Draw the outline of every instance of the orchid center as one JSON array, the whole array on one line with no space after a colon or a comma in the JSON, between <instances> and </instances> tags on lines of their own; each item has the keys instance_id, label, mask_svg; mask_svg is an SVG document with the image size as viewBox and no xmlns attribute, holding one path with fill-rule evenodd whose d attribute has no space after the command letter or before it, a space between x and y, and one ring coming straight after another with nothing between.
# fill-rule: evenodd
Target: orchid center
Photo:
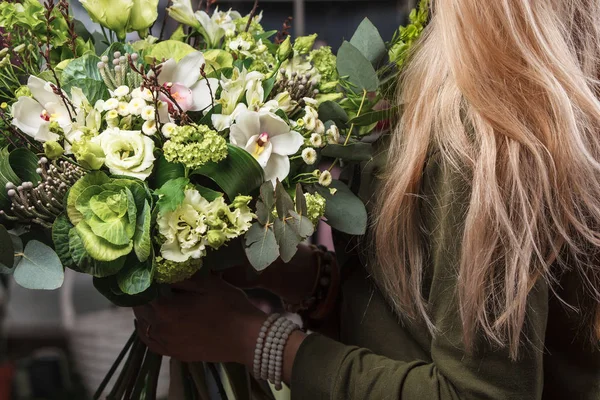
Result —
<instances>
[{"instance_id":1,"label":"orchid center","mask_svg":"<svg viewBox=\"0 0 600 400\"><path fill-rule=\"evenodd\" d=\"M262 132L257 139L255 149L252 155L256 158L258 158L262 153L265 149L266 145L269 143L269 134L265 132Z\"/></svg>"},{"instance_id":2,"label":"orchid center","mask_svg":"<svg viewBox=\"0 0 600 400\"><path fill-rule=\"evenodd\" d=\"M48 113L48 111L44 109L40 115L40 118L47 122L50 122L55 121L58 119L59 115L55 113Z\"/></svg>"}]
</instances>

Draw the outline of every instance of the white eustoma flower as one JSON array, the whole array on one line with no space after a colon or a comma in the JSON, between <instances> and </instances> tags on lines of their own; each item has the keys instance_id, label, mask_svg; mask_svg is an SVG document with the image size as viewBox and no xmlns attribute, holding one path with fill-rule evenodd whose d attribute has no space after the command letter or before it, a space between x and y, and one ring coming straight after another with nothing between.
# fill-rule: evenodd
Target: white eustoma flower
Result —
<instances>
[{"instance_id":1,"label":"white eustoma flower","mask_svg":"<svg viewBox=\"0 0 600 400\"><path fill-rule=\"evenodd\" d=\"M317 154L315 150L312 148L307 148L302 151L302 156L303 160L307 165L311 165L315 164L317 158Z\"/></svg>"},{"instance_id":2,"label":"white eustoma flower","mask_svg":"<svg viewBox=\"0 0 600 400\"><path fill-rule=\"evenodd\" d=\"M195 16L200 23L207 36L207 38L211 45L216 46L226 34L227 31L231 30L235 31L235 20L241 18L241 16L238 12L230 10L226 12L219 11L217 6L211 17L205 11L196 11Z\"/></svg>"},{"instance_id":3,"label":"white eustoma flower","mask_svg":"<svg viewBox=\"0 0 600 400\"><path fill-rule=\"evenodd\" d=\"M208 109L213 102L215 93L218 87L218 80L213 78L201 79L201 69L205 62L205 58L201 52L192 52L178 62L173 59L168 60L162 64L161 72L158 77L159 83L169 89L171 95L183 111L202 111ZM171 106L174 106L166 96L162 95L161 100L167 103Z\"/></svg>"},{"instance_id":4,"label":"white eustoma flower","mask_svg":"<svg viewBox=\"0 0 600 400\"><path fill-rule=\"evenodd\" d=\"M174 211L165 213L159 213L157 219L157 224L159 228L159 232L165 239L160 250L162 257L168 260L176 262L184 262L190 259L199 259L204 256L207 242L204 235L207 230L206 217L210 207L210 203L206 199L202 197L198 191L189 189L185 191L185 196L183 202Z\"/></svg>"},{"instance_id":5,"label":"white eustoma flower","mask_svg":"<svg viewBox=\"0 0 600 400\"><path fill-rule=\"evenodd\" d=\"M69 112L60 96L56 95L53 91L48 82L34 76L30 76L27 85L33 97L20 97L13 107L12 112L13 119L12 123L24 133L38 141L42 142L58 140L60 136L50 130L52 123L56 123L66 134L71 130L72 122Z\"/></svg>"},{"instance_id":6,"label":"white eustoma flower","mask_svg":"<svg viewBox=\"0 0 600 400\"><path fill-rule=\"evenodd\" d=\"M105 164L113 175L125 175L144 180L152 173L153 165L155 158L153 152L155 147L153 140L148 137L143 135L140 131L127 131L116 128L109 128L98 136L92 139L92 142L99 144L106 156Z\"/></svg>"},{"instance_id":7,"label":"white eustoma flower","mask_svg":"<svg viewBox=\"0 0 600 400\"><path fill-rule=\"evenodd\" d=\"M244 149L252 155L264 169L266 179L275 183L277 179L281 181L286 178L290 170L290 163L289 156L297 153L304 141L303 137L298 132L292 131L285 121L273 113L260 113L252 111L246 111L238 116L235 123L231 126L230 139L231 143Z\"/></svg>"}]
</instances>

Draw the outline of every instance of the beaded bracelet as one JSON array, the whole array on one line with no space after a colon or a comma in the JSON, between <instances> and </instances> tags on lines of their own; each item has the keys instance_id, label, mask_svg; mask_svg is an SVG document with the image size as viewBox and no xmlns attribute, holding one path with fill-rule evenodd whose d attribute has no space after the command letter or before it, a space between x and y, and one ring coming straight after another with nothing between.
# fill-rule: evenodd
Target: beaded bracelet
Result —
<instances>
[{"instance_id":1,"label":"beaded bracelet","mask_svg":"<svg viewBox=\"0 0 600 400\"><path fill-rule=\"evenodd\" d=\"M257 342L253 367L254 376L258 379L267 380L274 384L276 390L282 390L283 357L285 346L292 332L299 329L299 326L286 318L278 314L274 314L268 317L261 328Z\"/></svg>"}]
</instances>

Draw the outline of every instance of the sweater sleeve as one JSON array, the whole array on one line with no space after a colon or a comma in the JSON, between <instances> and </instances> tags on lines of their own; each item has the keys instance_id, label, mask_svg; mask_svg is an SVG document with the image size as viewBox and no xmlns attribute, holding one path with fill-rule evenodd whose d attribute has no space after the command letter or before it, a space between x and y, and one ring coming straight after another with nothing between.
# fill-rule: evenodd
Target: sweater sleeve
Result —
<instances>
[{"instance_id":1,"label":"sweater sleeve","mask_svg":"<svg viewBox=\"0 0 600 400\"><path fill-rule=\"evenodd\" d=\"M528 317L525 329L524 341L518 361L511 360L507 349L495 346L482 337L478 337L471 352L465 351L462 339L462 326L459 314L456 287L458 258L464 213L468 199L468 194L457 177L447 176L436 163L425 170L424 191L432 195L424 197L431 200L424 210L429 239L429 272L431 284L429 291L430 314L437 329L431 341L430 360L399 361L375 354L367 349L345 345L317 334L309 335L301 345L294 362L292 381L292 400L315 400L319 399L360 400L398 399L407 400L494 399L502 400L513 399L533 400L542 398L544 339L548 313L548 288L544 282L538 282L531 292L528 301ZM405 329L400 324L397 329ZM368 329L378 329L374 325Z\"/></svg>"}]
</instances>

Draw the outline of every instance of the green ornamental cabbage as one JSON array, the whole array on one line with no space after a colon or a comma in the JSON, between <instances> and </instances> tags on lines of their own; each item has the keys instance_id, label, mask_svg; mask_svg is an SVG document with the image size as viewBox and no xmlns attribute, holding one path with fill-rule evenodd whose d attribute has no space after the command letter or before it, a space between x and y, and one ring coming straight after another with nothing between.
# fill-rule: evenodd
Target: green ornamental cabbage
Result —
<instances>
[{"instance_id":1,"label":"green ornamental cabbage","mask_svg":"<svg viewBox=\"0 0 600 400\"><path fill-rule=\"evenodd\" d=\"M67 212L68 218L73 227L69 233L69 244L71 256L79 269L86 269L80 262L89 262L90 258L98 262L111 264L103 271L99 268L94 268L94 276L106 276L117 272L123 265L125 257L133 251L141 263L145 261L151 256L150 224L151 220L151 196L143 182L129 178L111 178L102 172L91 172L82 178L71 188L67 200Z\"/></svg>"}]
</instances>

